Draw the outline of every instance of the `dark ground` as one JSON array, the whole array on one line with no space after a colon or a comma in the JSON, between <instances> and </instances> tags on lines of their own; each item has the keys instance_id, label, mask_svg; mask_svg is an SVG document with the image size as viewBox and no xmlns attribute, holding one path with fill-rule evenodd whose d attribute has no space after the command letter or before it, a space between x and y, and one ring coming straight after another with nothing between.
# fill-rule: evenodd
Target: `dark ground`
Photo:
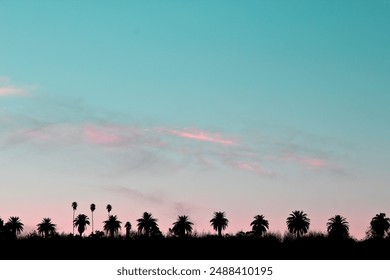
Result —
<instances>
[{"instance_id":1,"label":"dark ground","mask_svg":"<svg viewBox=\"0 0 390 280\"><path fill-rule=\"evenodd\" d=\"M285 241L237 238L193 238L189 239L167 238L126 240L122 239L93 239L87 238L81 239L73 238L71 239L36 239L0 240L0 259L5 260L137 260L175 260L179 259L188 260L259 260L347 260L371 260L390 259L390 239L361 241L349 240L338 241L326 239L317 240L313 239L289 240Z\"/></svg>"}]
</instances>

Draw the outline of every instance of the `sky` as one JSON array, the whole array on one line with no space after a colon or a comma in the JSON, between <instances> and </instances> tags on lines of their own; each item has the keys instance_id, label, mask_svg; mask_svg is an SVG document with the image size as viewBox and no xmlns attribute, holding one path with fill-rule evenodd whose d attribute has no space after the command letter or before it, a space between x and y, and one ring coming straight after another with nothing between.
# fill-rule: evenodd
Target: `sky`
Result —
<instances>
[{"instance_id":1,"label":"sky","mask_svg":"<svg viewBox=\"0 0 390 280\"><path fill-rule=\"evenodd\" d=\"M283 234L286 230L286 218L295 210L305 211L311 221L310 230L325 232L327 220L338 213L349 221L351 235L359 239L364 237L372 217L381 212L390 214L390 109L390 1L307 1L230 0L142 1L14 1L0 0L0 217L6 221L11 215L20 217L25 226L25 233L34 230L44 217L51 217L59 232L71 233L73 216L72 201L79 203L75 215L82 213L91 217L90 204L95 202L94 229L100 231L107 216L106 205L112 204L112 212L123 224L129 220L134 229L143 212L151 212L165 234L179 215L188 215L198 233L214 232L209 222L215 211L224 211L229 221L227 232L249 231L254 216L262 213L269 222L269 231Z\"/></svg>"}]
</instances>

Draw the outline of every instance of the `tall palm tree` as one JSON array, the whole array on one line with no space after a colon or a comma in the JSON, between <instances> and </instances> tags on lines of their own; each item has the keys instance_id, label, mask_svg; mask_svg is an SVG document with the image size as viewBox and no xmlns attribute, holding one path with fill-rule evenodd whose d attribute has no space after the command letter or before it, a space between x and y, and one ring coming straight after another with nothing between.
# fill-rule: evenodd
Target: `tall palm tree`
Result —
<instances>
[{"instance_id":1,"label":"tall palm tree","mask_svg":"<svg viewBox=\"0 0 390 280\"><path fill-rule=\"evenodd\" d=\"M107 204L106 209L108 211L108 215L110 218L110 213L112 209L112 206L109 204Z\"/></svg>"},{"instance_id":2,"label":"tall palm tree","mask_svg":"<svg viewBox=\"0 0 390 280\"><path fill-rule=\"evenodd\" d=\"M130 235L130 231L132 227L131 223L128 221L125 223L126 233L126 239L129 239Z\"/></svg>"},{"instance_id":3,"label":"tall palm tree","mask_svg":"<svg viewBox=\"0 0 390 280\"><path fill-rule=\"evenodd\" d=\"M229 222L227 218L226 217L225 212L214 212L214 216L213 217L210 221L212 228L218 232L218 236L221 237L222 237L222 230L225 230L227 227Z\"/></svg>"},{"instance_id":4,"label":"tall palm tree","mask_svg":"<svg viewBox=\"0 0 390 280\"><path fill-rule=\"evenodd\" d=\"M184 215L180 216L179 214L177 221L173 223L173 226L172 231L173 231L175 235L177 235L181 237L185 237L186 235L191 234L193 229L192 226L194 224L190 221L188 216Z\"/></svg>"},{"instance_id":5,"label":"tall palm tree","mask_svg":"<svg viewBox=\"0 0 390 280\"><path fill-rule=\"evenodd\" d=\"M96 207L96 206L93 202L90 206L92 221L92 235L94 232L94 225L93 212L95 211Z\"/></svg>"},{"instance_id":6,"label":"tall palm tree","mask_svg":"<svg viewBox=\"0 0 390 280\"><path fill-rule=\"evenodd\" d=\"M372 237L382 238L386 235L385 234L389 232L390 226L390 218L386 217L386 214L384 213L380 213L373 217L370 223L370 230Z\"/></svg>"},{"instance_id":7,"label":"tall palm tree","mask_svg":"<svg viewBox=\"0 0 390 280\"><path fill-rule=\"evenodd\" d=\"M38 232L46 238L50 237L48 236L50 235L54 235L56 232L56 225L52 223L51 219L49 218L43 218L42 222L38 224L37 223L37 228Z\"/></svg>"},{"instance_id":8,"label":"tall palm tree","mask_svg":"<svg viewBox=\"0 0 390 280\"><path fill-rule=\"evenodd\" d=\"M13 216L11 216L8 221L5 225L7 229L11 232L12 237L16 239L18 234L22 233L23 229L24 229L24 225L21 221L19 217Z\"/></svg>"},{"instance_id":9,"label":"tall palm tree","mask_svg":"<svg viewBox=\"0 0 390 280\"><path fill-rule=\"evenodd\" d=\"M252 225L252 230L256 235L261 237L264 233L266 233L269 228L269 222L265 218L263 215L256 215L250 225L251 227Z\"/></svg>"},{"instance_id":10,"label":"tall palm tree","mask_svg":"<svg viewBox=\"0 0 390 280\"><path fill-rule=\"evenodd\" d=\"M345 218L339 215L335 215L335 216L328 219L327 226L327 230L329 237L340 239L347 238L349 235L349 224Z\"/></svg>"},{"instance_id":11,"label":"tall palm tree","mask_svg":"<svg viewBox=\"0 0 390 280\"><path fill-rule=\"evenodd\" d=\"M77 202L72 202L73 214L72 224L73 226L73 236L74 234L74 227L73 223L75 219L75 211L76 211L78 206Z\"/></svg>"},{"instance_id":12,"label":"tall palm tree","mask_svg":"<svg viewBox=\"0 0 390 280\"><path fill-rule=\"evenodd\" d=\"M139 233L143 234L148 237L149 235L150 237L151 233L157 233L159 230L157 223L158 220L154 218L153 217L151 213L145 212L144 212L142 217L138 219L137 218L138 225L137 223L138 231Z\"/></svg>"},{"instance_id":13,"label":"tall palm tree","mask_svg":"<svg viewBox=\"0 0 390 280\"><path fill-rule=\"evenodd\" d=\"M74 227L77 227L80 237L81 237L86 228L87 225L90 225L89 218L84 214L79 214L74 220Z\"/></svg>"},{"instance_id":14,"label":"tall palm tree","mask_svg":"<svg viewBox=\"0 0 390 280\"><path fill-rule=\"evenodd\" d=\"M105 233L110 233L110 237L113 238L116 233L118 233L119 229L121 229L121 224L122 222L118 220L116 215L110 215L108 219L102 223L104 223L103 229L107 232Z\"/></svg>"},{"instance_id":15,"label":"tall palm tree","mask_svg":"<svg viewBox=\"0 0 390 280\"><path fill-rule=\"evenodd\" d=\"M308 232L310 224L310 220L307 216L307 214L302 211L294 210L287 219L287 225L289 232L295 234L298 238L302 235Z\"/></svg>"}]
</instances>

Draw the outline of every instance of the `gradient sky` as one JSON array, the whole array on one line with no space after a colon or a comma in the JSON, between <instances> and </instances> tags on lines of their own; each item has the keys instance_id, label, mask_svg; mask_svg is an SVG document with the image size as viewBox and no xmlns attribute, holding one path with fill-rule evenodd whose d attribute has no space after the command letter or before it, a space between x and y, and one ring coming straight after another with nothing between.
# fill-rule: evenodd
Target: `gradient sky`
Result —
<instances>
[{"instance_id":1,"label":"gradient sky","mask_svg":"<svg viewBox=\"0 0 390 280\"><path fill-rule=\"evenodd\" d=\"M158 219L161 230L165 233L179 215L189 215L199 233L212 231L209 221L214 211L225 211L230 222L227 232L248 231L254 215L263 214L270 221L270 231L284 233L286 217L295 209L308 213L312 230L325 231L327 219L337 214L345 216L355 237L362 239L372 217L381 212L390 213L390 1L265 1L202 1L2 1L0 8L0 217L19 216L29 232L45 217L51 217L60 232L71 232L72 213L71 202L79 202L78 212L90 215L89 204L96 203L95 229L102 230L102 221L107 218L106 205L111 203L115 215L123 222L130 221L136 229L136 220L147 210Z\"/></svg>"}]
</instances>

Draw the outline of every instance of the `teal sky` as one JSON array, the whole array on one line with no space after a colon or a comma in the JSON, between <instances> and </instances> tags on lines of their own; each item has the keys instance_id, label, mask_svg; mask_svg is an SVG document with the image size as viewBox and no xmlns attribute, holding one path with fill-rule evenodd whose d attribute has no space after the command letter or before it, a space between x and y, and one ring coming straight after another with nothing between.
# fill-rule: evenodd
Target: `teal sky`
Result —
<instances>
[{"instance_id":1,"label":"teal sky","mask_svg":"<svg viewBox=\"0 0 390 280\"><path fill-rule=\"evenodd\" d=\"M166 231L180 214L190 215L198 231L213 231L208 222L214 211L225 211L230 221L228 232L251 230L249 225L254 215L263 214L269 219L271 231L285 232L285 220L292 210L304 210L312 220L311 230L324 230L327 219L336 214L344 215L350 223L351 233L358 238L363 237L372 217L379 212L390 213L389 165L390 161L390 1L111 1L0 1L0 179L0 217L6 219L13 214L19 216L30 229L49 215L62 231L71 232L72 202L79 202L79 213L89 214L89 203L96 203L95 228L100 230L106 217L105 204L112 203L113 211L123 222L128 220L136 227L136 220L146 210L159 219L161 230Z\"/></svg>"}]
</instances>

